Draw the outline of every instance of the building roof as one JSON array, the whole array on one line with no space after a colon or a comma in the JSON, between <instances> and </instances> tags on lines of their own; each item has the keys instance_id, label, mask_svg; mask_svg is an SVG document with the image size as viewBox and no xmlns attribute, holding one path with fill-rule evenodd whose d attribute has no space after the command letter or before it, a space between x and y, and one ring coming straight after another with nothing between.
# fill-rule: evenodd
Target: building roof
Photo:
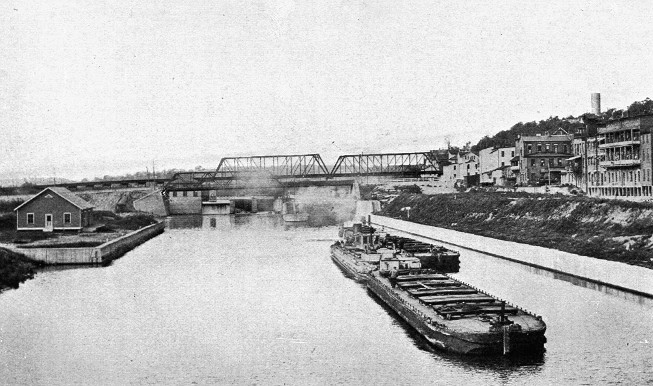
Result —
<instances>
[{"instance_id":1,"label":"building roof","mask_svg":"<svg viewBox=\"0 0 653 386\"><path fill-rule=\"evenodd\" d=\"M67 189L62 187L47 187L42 191L32 197L14 209L15 211L40 196L47 191L51 191L80 209L83 210L94 208L92 204L79 197Z\"/></svg>"},{"instance_id":2,"label":"building roof","mask_svg":"<svg viewBox=\"0 0 653 386\"><path fill-rule=\"evenodd\" d=\"M524 142L552 142L567 141L571 141L573 137L572 135L543 135L541 136L522 136L521 139Z\"/></svg>"}]
</instances>

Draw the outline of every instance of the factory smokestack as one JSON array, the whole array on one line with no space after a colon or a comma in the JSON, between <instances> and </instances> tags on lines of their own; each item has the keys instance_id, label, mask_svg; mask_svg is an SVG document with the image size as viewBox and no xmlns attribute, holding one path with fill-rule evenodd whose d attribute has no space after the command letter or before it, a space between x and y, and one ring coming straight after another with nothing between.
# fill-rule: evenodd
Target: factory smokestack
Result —
<instances>
[{"instance_id":1,"label":"factory smokestack","mask_svg":"<svg viewBox=\"0 0 653 386\"><path fill-rule=\"evenodd\" d=\"M600 93L592 93L591 96L591 113L592 113L596 115L600 115L601 111L601 106Z\"/></svg>"}]
</instances>

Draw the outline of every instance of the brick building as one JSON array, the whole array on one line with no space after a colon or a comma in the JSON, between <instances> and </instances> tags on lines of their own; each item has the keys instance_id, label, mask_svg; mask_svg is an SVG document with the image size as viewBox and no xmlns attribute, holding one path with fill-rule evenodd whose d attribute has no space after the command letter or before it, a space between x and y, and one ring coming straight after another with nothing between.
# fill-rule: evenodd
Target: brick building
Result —
<instances>
[{"instance_id":1,"label":"brick building","mask_svg":"<svg viewBox=\"0 0 653 386\"><path fill-rule=\"evenodd\" d=\"M572 136L567 133L564 130L560 129L552 134L539 135L533 136L520 136L516 142L515 150L519 158L519 178L518 183L522 185L553 184L561 183L562 174L566 169L566 160L573 156L571 145L572 140Z\"/></svg>"}]
</instances>

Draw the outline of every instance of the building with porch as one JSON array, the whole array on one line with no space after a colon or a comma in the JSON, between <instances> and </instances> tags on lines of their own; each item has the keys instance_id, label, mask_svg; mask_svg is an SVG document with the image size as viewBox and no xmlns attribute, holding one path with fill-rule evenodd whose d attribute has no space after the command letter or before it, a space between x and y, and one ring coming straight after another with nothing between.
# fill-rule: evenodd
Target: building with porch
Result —
<instances>
[{"instance_id":1,"label":"building with porch","mask_svg":"<svg viewBox=\"0 0 653 386\"><path fill-rule=\"evenodd\" d=\"M640 196L649 197L653 196L652 165L652 140L653 116L647 116L627 117L607 122L604 127L598 129L598 133L595 141L596 147L596 160L597 166L589 168L589 164L585 171L588 181L588 193L592 196L625 197L630 196Z\"/></svg>"}]
</instances>

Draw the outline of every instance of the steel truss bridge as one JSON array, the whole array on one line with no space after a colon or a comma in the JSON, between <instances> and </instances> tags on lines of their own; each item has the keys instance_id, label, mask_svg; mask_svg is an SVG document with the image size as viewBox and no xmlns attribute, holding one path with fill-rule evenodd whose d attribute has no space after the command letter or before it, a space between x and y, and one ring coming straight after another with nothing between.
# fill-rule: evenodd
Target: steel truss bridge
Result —
<instances>
[{"instance_id":1,"label":"steel truss bridge","mask_svg":"<svg viewBox=\"0 0 653 386\"><path fill-rule=\"evenodd\" d=\"M394 153L341 155L330 171L319 154L281 155L238 157L223 157L215 171L177 172L164 186L164 191L180 191L221 189L235 187L236 183L240 187L267 182L269 186L283 187L339 184L334 179L374 176L384 176L402 178L416 178L425 175L440 174L437 164L430 152L417 152L413 153Z\"/></svg>"},{"instance_id":2,"label":"steel truss bridge","mask_svg":"<svg viewBox=\"0 0 653 386\"><path fill-rule=\"evenodd\" d=\"M428 152L406 153L358 154L340 156L332 168L328 168L319 154L279 155L236 157L223 157L215 170L210 170L175 173L172 178L107 180L63 183L53 185L65 187L75 190L128 188L152 186L162 187L164 191L191 191L256 187L264 186L276 188L296 187L300 186L341 185L357 177L376 176L383 176L399 178L415 178L427 175L440 174L435 158ZM37 188L44 188L51 185L37 186Z\"/></svg>"}]
</instances>

